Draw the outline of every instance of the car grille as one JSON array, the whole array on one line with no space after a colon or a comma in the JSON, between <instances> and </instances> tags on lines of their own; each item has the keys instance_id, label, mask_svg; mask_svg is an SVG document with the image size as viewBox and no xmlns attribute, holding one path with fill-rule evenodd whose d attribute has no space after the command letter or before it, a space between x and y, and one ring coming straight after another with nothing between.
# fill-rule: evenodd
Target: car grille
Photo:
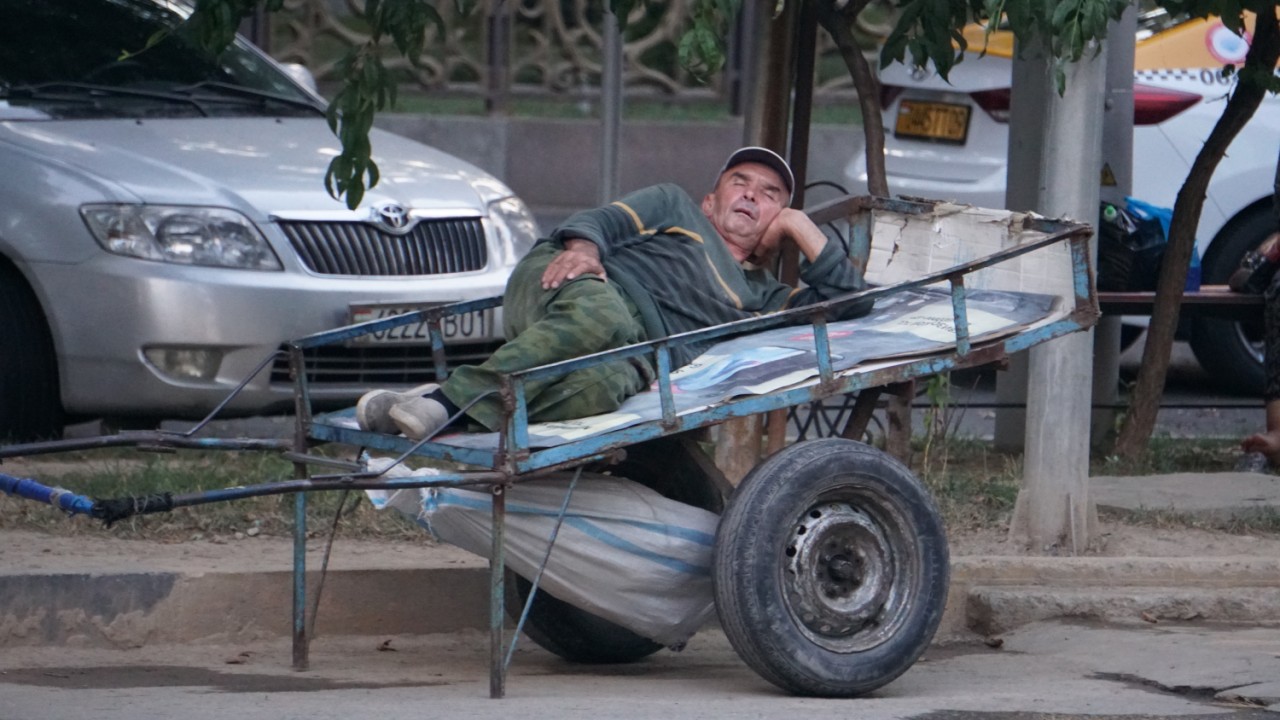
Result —
<instances>
[{"instance_id":1,"label":"car grille","mask_svg":"<svg viewBox=\"0 0 1280 720\"><path fill-rule=\"evenodd\" d=\"M308 349L303 353L308 383L314 387L337 386L374 388L404 384L417 385L435 380L431 349L425 345L405 345L401 346L369 347L324 346ZM482 362L500 345L499 341L479 343L447 345L446 360L449 369ZM271 368L271 383L291 383L287 348L282 347L283 352L278 355Z\"/></svg>"},{"instance_id":2,"label":"car grille","mask_svg":"<svg viewBox=\"0 0 1280 720\"><path fill-rule=\"evenodd\" d=\"M406 235L393 235L369 223L283 221L279 224L305 266L318 274L369 276L412 276L456 273L482 270L487 263L487 248L482 221L478 218L421 220Z\"/></svg>"}]
</instances>

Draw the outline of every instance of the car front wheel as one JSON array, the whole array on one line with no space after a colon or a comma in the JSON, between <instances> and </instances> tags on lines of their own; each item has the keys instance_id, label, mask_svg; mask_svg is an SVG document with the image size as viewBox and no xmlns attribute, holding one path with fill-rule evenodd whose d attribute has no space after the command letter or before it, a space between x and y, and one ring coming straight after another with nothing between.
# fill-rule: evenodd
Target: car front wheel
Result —
<instances>
[{"instance_id":1,"label":"car front wheel","mask_svg":"<svg viewBox=\"0 0 1280 720\"><path fill-rule=\"evenodd\" d=\"M46 320L38 302L23 277L11 266L0 263L0 400L0 443L50 439L60 437L63 429L63 412L60 401L58 375L55 355Z\"/></svg>"},{"instance_id":2,"label":"car front wheel","mask_svg":"<svg viewBox=\"0 0 1280 720\"><path fill-rule=\"evenodd\" d=\"M1260 312L1256 320L1240 321L1200 316L1194 320L1189 344L1197 360L1218 388L1236 394L1257 396L1262 393L1265 381L1263 364L1264 354L1263 320ZM1258 247L1267 236L1276 231L1275 221L1269 211L1259 208L1231 225L1222 237L1216 241L1214 251L1207 255L1202 270L1202 283L1207 284L1225 284L1246 253Z\"/></svg>"}]
</instances>

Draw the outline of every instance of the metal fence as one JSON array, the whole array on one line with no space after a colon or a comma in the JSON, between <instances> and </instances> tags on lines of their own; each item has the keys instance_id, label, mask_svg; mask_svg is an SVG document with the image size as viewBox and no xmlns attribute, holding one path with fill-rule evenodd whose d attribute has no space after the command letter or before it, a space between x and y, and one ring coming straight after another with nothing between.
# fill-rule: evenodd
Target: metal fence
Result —
<instances>
[{"instance_id":1,"label":"metal fence","mask_svg":"<svg viewBox=\"0 0 1280 720\"><path fill-rule=\"evenodd\" d=\"M510 96L554 98L572 101L595 97L599 92L603 49L601 3L584 0L483 0L476 10L462 17L453 3L442 0L435 5L448 27L442 38L432 32L425 52L414 65L389 47L385 61L404 78L403 88L483 98L490 107L499 106ZM678 41L688 23L689 0L654 0L630 15L623 48L623 84L628 97L658 97L671 102L714 99L725 103L738 115L737 87L750 70L742 29L736 24L726 43L728 61L723 69L707 78L696 78L678 62ZM304 64L323 86L336 80L336 64L347 48L370 39L359 13L364 0L287 0L284 12L273 14L268 24L259 22L254 38L279 60ZM819 31L815 102L853 100L852 84L832 41Z\"/></svg>"}]
</instances>

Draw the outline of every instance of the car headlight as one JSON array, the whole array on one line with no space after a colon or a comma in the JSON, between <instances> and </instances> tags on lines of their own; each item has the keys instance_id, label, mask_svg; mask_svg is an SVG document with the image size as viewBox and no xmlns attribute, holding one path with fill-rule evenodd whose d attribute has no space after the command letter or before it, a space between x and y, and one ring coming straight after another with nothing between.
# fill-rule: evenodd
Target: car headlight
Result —
<instances>
[{"instance_id":1,"label":"car headlight","mask_svg":"<svg viewBox=\"0 0 1280 720\"><path fill-rule=\"evenodd\" d=\"M503 263L511 267L530 250L539 238L540 232L536 221L525 203L517 197L511 196L489 203L489 213L497 230L504 255Z\"/></svg>"},{"instance_id":2,"label":"car headlight","mask_svg":"<svg viewBox=\"0 0 1280 720\"><path fill-rule=\"evenodd\" d=\"M259 270L281 270L282 265L258 229L243 214L224 208L123 204L82 205L81 214L96 240L108 251L119 255L179 264Z\"/></svg>"}]
</instances>

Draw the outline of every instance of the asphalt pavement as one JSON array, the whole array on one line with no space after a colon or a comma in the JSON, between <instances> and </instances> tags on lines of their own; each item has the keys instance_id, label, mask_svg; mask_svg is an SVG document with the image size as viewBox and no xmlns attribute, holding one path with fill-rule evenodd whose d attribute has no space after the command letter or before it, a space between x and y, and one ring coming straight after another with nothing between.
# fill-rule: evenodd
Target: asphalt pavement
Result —
<instances>
[{"instance_id":1,"label":"asphalt pavement","mask_svg":"<svg viewBox=\"0 0 1280 720\"><path fill-rule=\"evenodd\" d=\"M683 652L663 652L636 664L619 666L571 665L527 644L516 652L502 699L490 699L486 638L476 632L415 636L368 635L331 638L317 643L309 671L291 671L287 641L277 640L230 644L163 645L129 649L51 648L0 648L0 719L9 720L181 718L185 720L377 718L383 720L434 718L709 718L854 717L864 720L896 718L1055 718L1273 718L1280 707L1280 628L1051 622L1030 624L1001 636L998 642L935 646L899 679L863 698L838 700L794 697L781 693L743 665L719 631L700 632Z\"/></svg>"}]
</instances>

